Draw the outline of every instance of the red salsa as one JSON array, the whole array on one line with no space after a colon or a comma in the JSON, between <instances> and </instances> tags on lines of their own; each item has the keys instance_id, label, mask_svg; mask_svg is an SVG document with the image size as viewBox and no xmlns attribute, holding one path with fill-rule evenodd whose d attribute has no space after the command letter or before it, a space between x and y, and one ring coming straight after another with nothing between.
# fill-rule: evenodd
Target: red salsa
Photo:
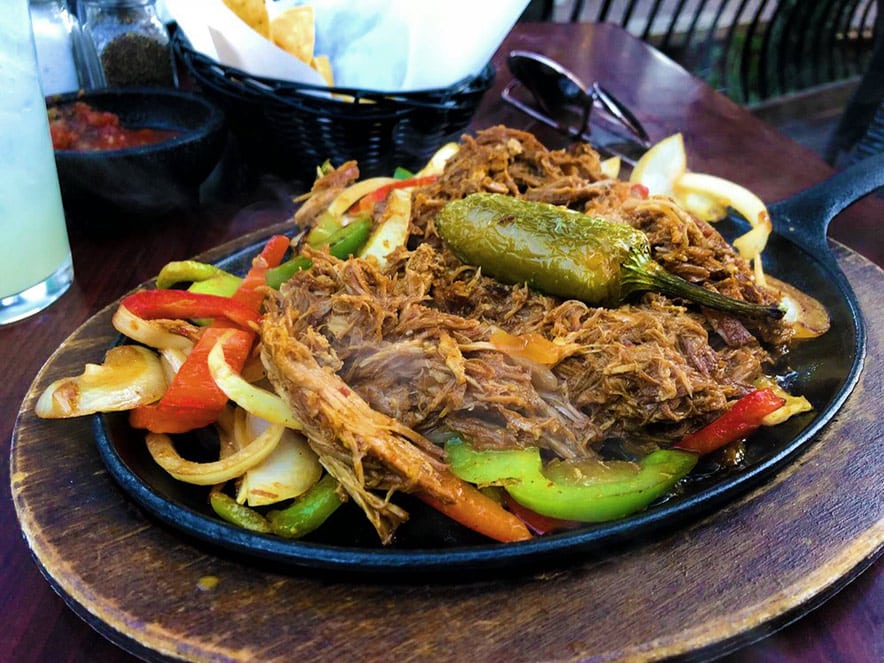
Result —
<instances>
[{"instance_id":1,"label":"red salsa","mask_svg":"<svg viewBox=\"0 0 884 663\"><path fill-rule=\"evenodd\" d=\"M50 132L55 149L92 151L101 150L110 150L141 146L160 142L176 136L179 132L149 128L127 128L122 126L118 116L110 112L96 110L83 101L49 109Z\"/></svg>"}]
</instances>

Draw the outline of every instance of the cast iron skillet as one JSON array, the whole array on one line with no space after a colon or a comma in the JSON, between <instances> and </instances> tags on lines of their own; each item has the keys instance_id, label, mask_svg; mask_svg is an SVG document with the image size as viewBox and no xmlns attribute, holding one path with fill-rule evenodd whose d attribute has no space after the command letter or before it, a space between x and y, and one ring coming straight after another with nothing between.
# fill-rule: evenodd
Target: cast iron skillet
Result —
<instances>
[{"instance_id":1,"label":"cast iron skillet","mask_svg":"<svg viewBox=\"0 0 884 663\"><path fill-rule=\"evenodd\" d=\"M815 409L779 426L759 431L752 439L744 466L726 473L701 464L680 495L655 505L644 512L613 523L596 525L515 544L493 544L403 495L395 499L411 512L411 519L399 529L394 546L381 547L374 532L357 507L343 506L322 528L307 539L295 541L251 533L218 520L207 505L206 490L177 482L159 468L147 454L142 433L128 427L125 415L97 415L94 426L98 449L107 468L125 492L156 519L213 549L245 557L252 563L270 562L274 568L310 568L371 575L394 573L399 577L453 572L498 570L564 563L576 555L583 556L621 545L645 541L709 512L763 481L802 450L820 429L834 416L857 382L865 354L865 330L855 295L827 245L826 230L833 217L850 204L884 184L884 153L839 173L820 184L770 206L776 230L765 253L767 272L817 297L827 309L833 321L829 333L797 345L788 356L788 374L793 392L806 395ZM226 269L243 273L261 242L237 249L217 263ZM739 220L722 221L725 236L746 230ZM212 449L209 432L197 432L193 443Z\"/></svg>"}]
</instances>

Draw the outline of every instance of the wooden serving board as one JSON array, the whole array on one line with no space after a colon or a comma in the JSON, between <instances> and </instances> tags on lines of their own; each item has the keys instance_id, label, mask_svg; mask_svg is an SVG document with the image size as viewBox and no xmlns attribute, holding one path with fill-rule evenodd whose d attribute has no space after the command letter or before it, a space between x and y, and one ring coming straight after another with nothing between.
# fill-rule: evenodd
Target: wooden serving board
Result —
<instances>
[{"instance_id":1,"label":"wooden serving board","mask_svg":"<svg viewBox=\"0 0 884 663\"><path fill-rule=\"evenodd\" d=\"M346 578L327 573L281 571L234 558L187 539L150 519L116 487L94 449L91 418L61 422L39 420L32 414L35 399L50 380L80 372L85 361L98 361L114 337L107 308L77 330L47 362L25 399L15 431L11 455L12 493L23 533L46 578L76 612L122 648L145 658L207 661L332 659L409 660L655 659L687 653L719 654L758 638L814 607L872 562L884 546L884 437L880 420L883 375L884 271L838 244L835 254L860 298L868 329L867 363L859 383L841 411L797 459L761 487L706 518L665 535L540 571L416 582Z\"/></svg>"}]
</instances>

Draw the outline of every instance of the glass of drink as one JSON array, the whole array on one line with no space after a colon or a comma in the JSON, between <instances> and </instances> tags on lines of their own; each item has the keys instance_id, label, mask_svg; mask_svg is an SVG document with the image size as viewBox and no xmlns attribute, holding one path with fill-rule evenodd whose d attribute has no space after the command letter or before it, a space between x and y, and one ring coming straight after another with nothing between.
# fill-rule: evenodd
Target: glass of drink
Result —
<instances>
[{"instance_id":1,"label":"glass of drink","mask_svg":"<svg viewBox=\"0 0 884 663\"><path fill-rule=\"evenodd\" d=\"M0 13L0 153L0 324L15 322L44 309L68 289L73 279L73 269L62 202L49 129L45 102L41 88L27 0L12 0Z\"/></svg>"}]
</instances>

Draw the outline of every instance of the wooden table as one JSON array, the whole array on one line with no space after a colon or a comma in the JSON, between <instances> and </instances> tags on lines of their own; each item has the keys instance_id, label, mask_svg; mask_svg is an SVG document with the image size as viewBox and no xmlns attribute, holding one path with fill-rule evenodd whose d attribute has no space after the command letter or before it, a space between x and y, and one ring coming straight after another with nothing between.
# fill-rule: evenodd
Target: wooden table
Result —
<instances>
[{"instance_id":1,"label":"wooden table","mask_svg":"<svg viewBox=\"0 0 884 663\"><path fill-rule=\"evenodd\" d=\"M814 155L785 138L648 47L611 25L523 24L516 27L495 57L499 75L494 88L486 97L472 127L479 128L498 122L534 130L552 147L560 139L502 103L498 94L509 78L502 58L513 48L537 50L562 61L586 81L600 80L637 113L655 140L680 130L685 134L691 170L721 175L745 184L767 200L780 199L826 177L832 171ZM254 187L217 186L212 200L199 212L159 224L99 234L86 231L74 217L69 223L77 279L69 292L49 309L19 324L0 329L0 436L2 457L8 457L10 440L19 406L40 366L76 327L123 294L155 275L166 261L185 258L287 217L293 184L263 177ZM0 541L0 610L5 618L0 634L0 661L125 661L133 658L105 640L71 612L40 575L20 534L10 495L9 466L4 462L0 482L0 522L4 535ZM884 636L880 631L884 601L884 569L878 561L829 601L792 624L728 656L731 661L873 661L884 657ZM884 203L866 199L841 215L832 228L831 235L880 265L884 264L884 246L875 227L884 216ZM544 651L521 653L521 657L544 659ZM765 636L764 629L752 633L751 638Z\"/></svg>"}]
</instances>

